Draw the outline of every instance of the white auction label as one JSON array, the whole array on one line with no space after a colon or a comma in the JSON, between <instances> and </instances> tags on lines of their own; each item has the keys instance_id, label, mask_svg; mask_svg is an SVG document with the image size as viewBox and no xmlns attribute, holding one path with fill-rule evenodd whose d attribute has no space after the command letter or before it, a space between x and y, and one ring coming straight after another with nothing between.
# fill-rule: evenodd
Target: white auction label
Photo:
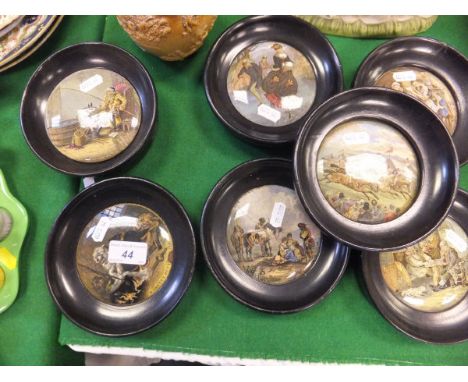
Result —
<instances>
[{"instance_id":1,"label":"white auction label","mask_svg":"<svg viewBox=\"0 0 468 382\"><path fill-rule=\"evenodd\" d=\"M56 115L51 118L51 127L58 128L56 127L60 127L61 117L60 115Z\"/></svg>"},{"instance_id":2,"label":"white auction label","mask_svg":"<svg viewBox=\"0 0 468 382\"><path fill-rule=\"evenodd\" d=\"M345 143L349 145L356 144L365 144L370 142L370 137L368 133L363 131L359 131L361 132L345 133L344 133L342 138Z\"/></svg>"},{"instance_id":3,"label":"white auction label","mask_svg":"<svg viewBox=\"0 0 468 382\"><path fill-rule=\"evenodd\" d=\"M82 82L79 87L82 92L88 92L93 89L97 86L103 83L103 78L101 75L97 74L93 76Z\"/></svg>"},{"instance_id":4,"label":"white auction label","mask_svg":"<svg viewBox=\"0 0 468 382\"><path fill-rule=\"evenodd\" d=\"M416 73L413 71L404 71L400 72L397 72L393 73L393 79L398 82L413 81L417 80L416 79Z\"/></svg>"},{"instance_id":5,"label":"white auction label","mask_svg":"<svg viewBox=\"0 0 468 382\"><path fill-rule=\"evenodd\" d=\"M451 244L452 248L456 249L458 252L463 253L467 250L468 245L467 242L454 231L452 229L449 229L445 230L445 237L447 241Z\"/></svg>"},{"instance_id":6,"label":"white auction label","mask_svg":"<svg viewBox=\"0 0 468 382\"><path fill-rule=\"evenodd\" d=\"M271 216L270 220L270 224L274 227L280 227L282 226L282 222L286 211L286 206L284 203L280 202L275 202L274 205Z\"/></svg>"},{"instance_id":7,"label":"white auction label","mask_svg":"<svg viewBox=\"0 0 468 382\"><path fill-rule=\"evenodd\" d=\"M280 120L281 116L281 112L270 107L264 104L263 104L258 107L257 114L275 123Z\"/></svg>"},{"instance_id":8,"label":"white auction label","mask_svg":"<svg viewBox=\"0 0 468 382\"><path fill-rule=\"evenodd\" d=\"M113 240L109 241L108 263L115 263L135 265L142 265L146 264L147 258L148 247L147 243Z\"/></svg>"},{"instance_id":9,"label":"white auction label","mask_svg":"<svg viewBox=\"0 0 468 382\"><path fill-rule=\"evenodd\" d=\"M111 220L109 217L105 216L101 218L100 219L94 230L92 235L92 239L96 242L102 242L111 224Z\"/></svg>"},{"instance_id":10,"label":"white auction label","mask_svg":"<svg viewBox=\"0 0 468 382\"><path fill-rule=\"evenodd\" d=\"M249 103L248 99L248 95L247 91L243 90L235 90L233 91L234 99L237 101L247 104Z\"/></svg>"},{"instance_id":11,"label":"white auction label","mask_svg":"<svg viewBox=\"0 0 468 382\"><path fill-rule=\"evenodd\" d=\"M292 96L288 96L282 97L281 104L282 108L288 110L295 110L301 108L303 104L303 98L295 95L290 95Z\"/></svg>"},{"instance_id":12,"label":"white auction label","mask_svg":"<svg viewBox=\"0 0 468 382\"><path fill-rule=\"evenodd\" d=\"M246 203L245 205L238 209L235 215L235 219L239 218L246 215L248 212L250 205L250 203Z\"/></svg>"}]
</instances>

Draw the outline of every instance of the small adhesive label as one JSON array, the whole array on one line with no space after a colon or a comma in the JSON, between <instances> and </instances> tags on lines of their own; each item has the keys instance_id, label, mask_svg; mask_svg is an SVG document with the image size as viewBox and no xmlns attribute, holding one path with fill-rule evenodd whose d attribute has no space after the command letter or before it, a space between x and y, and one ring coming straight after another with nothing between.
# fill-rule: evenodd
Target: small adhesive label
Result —
<instances>
[{"instance_id":1,"label":"small adhesive label","mask_svg":"<svg viewBox=\"0 0 468 382\"><path fill-rule=\"evenodd\" d=\"M281 112L270 107L264 104L263 104L258 107L257 114L275 123L279 121L281 117Z\"/></svg>"},{"instance_id":2,"label":"small adhesive label","mask_svg":"<svg viewBox=\"0 0 468 382\"><path fill-rule=\"evenodd\" d=\"M303 104L303 98L295 95L290 95L292 96L287 96L282 98L281 105L283 109L290 110L295 110L301 108Z\"/></svg>"},{"instance_id":3,"label":"small adhesive label","mask_svg":"<svg viewBox=\"0 0 468 382\"><path fill-rule=\"evenodd\" d=\"M56 115L51 118L51 127L56 128L60 127L61 117L60 115Z\"/></svg>"},{"instance_id":4,"label":"small adhesive label","mask_svg":"<svg viewBox=\"0 0 468 382\"><path fill-rule=\"evenodd\" d=\"M243 90L235 90L233 91L234 99L237 101L247 104L249 104L247 91Z\"/></svg>"},{"instance_id":5,"label":"small adhesive label","mask_svg":"<svg viewBox=\"0 0 468 382\"><path fill-rule=\"evenodd\" d=\"M147 258L148 247L147 243L124 241L114 240L109 241L108 263L116 263L134 265L142 265L146 264Z\"/></svg>"},{"instance_id":6,"label":"small adhesive label","mask_svg":"<svg viewBox=\"0 0 468 382\"><path fill-rule=\"evenodd\" d=\"M101 218L96 226L92 235L92 239L96 242L102 242L111 224L111 220L109 217L105 216Z\"/></svg>"},{"instance_id":7,"label":"small adhesive label","mask_svg":"<svg viewBox=\"0 0 468 382\"><path fill-rule=\"evenodd\" d=\"M454 231L450 229L445 231L446 236L446 240L450 243L452 247L458 251L458 252L463 253L467 250L468 245L466 241L462 238Z\"/></svg>"},{"instance_id":8,"label":"small adhesive label","mask_svg":"<svg viewBox=\"0 0 468 382\"><path fill-rule=\"evenodd\" d=\"M270 220L270 224L274 227L280 227L282 226L282 222L286 211L286 206L284 203L280 202L275 202L272 212Z\"/></svg>"},{"instance_id":9,"label":"small adhesive label","mask_svg":"<svg viewBox=\"0 0 468 382\"><path fill-rule=\"evenodd\" d=\"M235 219L239 218L246 215L248 213L250 205L250 203L245 204L245 205L238 209L235 215Z\"/></svg>"},{"instance_id":10,"label":"small adhesive label","mask_svg":"<svg viewBox=\"0 0 468 382\"><path fill-rule=\"evenodd\" d=\"M417 80L416 79L416 73L413 71L404 71L400 72L397 72L393 73L393 79L398 82L413 81Z\"/></svg>"},{"instance_id":11,"label":"small adhesive label","mask_svg":"<svg viewBox=\"0 0 468 382\"><path fill-rule=\"evenodd\" d=\"M365 144L370 142L370 137L368 133L366 132L354 132L352 133L347 133L343 134L343 141L347 144L351 144L349 145L356 144Z\"/></svg>"},{"instance_id":12,"label":"small adhesive label","mask_svg":"<svg viewBox=\"0 0 468 382\"><path fill-rule=\"evenodd\" d=\"M103 77L97 74L93 76L82 82L79 87L82 92L88 92L93 89L97 86L103 83Z\"/></svg>"}]
</instances>

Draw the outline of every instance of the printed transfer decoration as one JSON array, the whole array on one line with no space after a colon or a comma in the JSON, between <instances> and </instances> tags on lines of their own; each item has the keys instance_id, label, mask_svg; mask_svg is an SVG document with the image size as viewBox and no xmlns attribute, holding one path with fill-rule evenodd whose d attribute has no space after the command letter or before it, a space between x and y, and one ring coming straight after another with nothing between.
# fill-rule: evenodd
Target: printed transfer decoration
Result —
<instances>
[{"instance_id":1,"label":"printed transfer decoration","mask_svg":"<svg viewBox=\"0 0 468 382\"><path fill-rule=\"evenodd\" d=\"M380 267L386 284L393 294L406 304L415 309L426 312L439 312L450 308L460 302L468 292L468 240L465 232L454 219L447 218L437 230L425 239L410 247L396 252L386 252L380 253Z\"/></svg>"},{"instance_id":2,"label":"printed transfer decoration","mask_svg":"<svg viewBox=\"0 0 468 382\"><path fill-rule=\"evenodd\" d=\"M65 156L79 162L94 163L106 161L118 155L132 143L138 132L141 120L141 106L139 97L135 89L124 77L110 70L98 68L80 70L63 79L54 89L48 99L46 106L46 123L47 135L54 146Z\"/></svg>"},{"instance_id":3,"label":"printed transfer decoration","mask_svg":"<svg viewBox=\"0 0 468 382\"><path fill-rule=\"evenodd\" d=\"M288 44L269 41L255 44L246 48L239 53L232 63L228 73L227 82L228 93L231 101L239 113L250 121L265 126L282 126L290 124L303 117L313 104L316 92L316 77L311 64L303 54Z\"/></svg>"},{"instance_id":4,"label":"printed transfer decoration","mask_svg":"<svg viewBox=\"0 0 468 382\"><path fill-rule=\"evenodd\" d=\"M40 38L44 36L57 19L57 16L51 15L28 15L26 16L20 16L19 23L15 23L15 28L10 31L5 35L0 36L0 67L5 65L13 60L33 47L34 44L42 44Z\"/></svg>"},{"instance_id":5,"label":"printed transfer decoration","mask_svg":"<svg viewBox=\"0 0 468 382\"><path fill-rule=\"evenodd\" d=\"M95 298L105 303L121 306L134 304L145 301L160 289L166 281L170 273L173 262L173 242L171 234L165 223L158 214L147 208L137 204L118 204L105 209L93 218L85 228L79 239L76 252L76 260L79 277L86 290Z\"/></svg>"},{"instance_id":6,"label":"printed transfer decoration","mask_svg":"<svg viewBox=\"0 0 468 382\"><path fill-rule=\"evenodd\" d=\"M384 87L399 91L414 97L421 101L440 118L450 135L454 134L457 124L457 109L455 99L452 93L449 89L438 77L426 70L414 67L399 67L384 73L376 80L375 85Z\"/></svg>"},{"instance_id":7,"label":"printed transfer decoration","mask_svg":"<svg viewBox=\"0 0 468 382\"><path fill-rule=\"evenodd\" d=\"M321 239L321 234L319 230L307 216L294 191L286 187L274 185L265 185L251 190L241 196L232 209L227 226L228 246L230 254L240 269L253 278L267 284L279 285L288 283L302 277L312 266L320 249Z\"/></svg>"},{"instance_id":8,"label":"printed transfer decoration","mask_svg":"<svg viewBox=\"0 0 468 382\"><path fill-rule=\"evenodd\" d=\"M377 224L392 221L405 212L411 206L417 195L420 181L420 173L418 161L415 151L405 137L396 129L384 123L372 120L363 120L346 121L332 129L323 140L318 152L317 171L319 186L328 203L339 213L350 220L367 224Z\"/></svg>"}]
</instances>

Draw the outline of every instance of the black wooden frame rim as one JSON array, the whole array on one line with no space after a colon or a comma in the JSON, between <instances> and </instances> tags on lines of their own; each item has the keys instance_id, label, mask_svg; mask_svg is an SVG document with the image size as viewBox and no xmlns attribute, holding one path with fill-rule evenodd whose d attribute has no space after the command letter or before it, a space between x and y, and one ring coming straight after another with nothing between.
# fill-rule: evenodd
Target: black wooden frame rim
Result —
<instances>
[{"instance_id":1,"label":"black wooden frame rim","mask_svg":"<svg viewBox=\"0 0 468 382\"><path fill-rule=\"evenodd\" d=\"M379 252L362 251L361 256L361 270L365 283L366 288L372 301L382 316L397 330L414 339L425 343L434 344L454 344L468 341L468 292L453 306L441 311L435 312L430 312L420 311L403 302L390 290L382 276L379 258ZM467 221L468 211L468 192L462 189L458 189L457 200L463 210L457 205L447 216L461 226L460 221ZM460 313L464 315L463 320L464 327L459 328L450 326L451 322L445 316L452 312L452 316L460 317ZM443 339L432 337L433 332L443 332L458 332L459 334L456 338L453 335L449 338ZM426 327L421 328L413 323L406 317L412 313L419 316L419 325L425 325ZM439 322L445 323L445 327L439 327L426 324L437 317ZM462 228L467 234L468 223Z\"/></svg>"},{"instance_id":2,"label":"black wooden frame rim","mask_svg":"<svg viewBox=\"0 0 468 382\"><path fill-rule=\"evenodd\" d=\"M89 41L70 45L55 52L45 59L36 69L29 79L22 96L20 107L20 123L22 132L26 142L34 155L50 168L68 175L83 176L91 176L102 175L121 167L135 159L145 148L150 142L157 129L157 118L159 109L157 92L149 73L141 61L129 52L119 46L103 42L97 42ZM35 147L31 144L28 138L27 128L23 125L23 114L28 112L24 110L25 101L32 95L34 95L35 90L31 90L30 85L42 72L45 66L68 51L69 50L88 46L103 46L120 52L134 62L136 66L136 70L141 71L145 77L145 81L151 90L150 97L153 101L152 111L146 131L138 146L133 154L124 160L116 161L115 159L126 152L127 148L112 158L99 163L108 163L110 164L100 171L91 171L86 169L88 163L78 162L81 166L80 171L69 171L64 169L58 164L48 160L39 154ZM141 96L135 88L139 97L141 103ZM135 143L135 139L129 146ZM64 156L68 160L74 160ZM95 66L101 68L106 69L105 67ZM86 70L92 68L82 68ZM141 106L143 112L143 103ZM120 74L127 80L124 75Z\"/></svg>"},{"instance_id":3,"label":"black wooden frame rim","mask_svg":"<svg viewBox=\"0 0 468 382\"><path fill-rule=\"evenodd\" d=\"M207 231L211 231L206 226L207 214L208 214L214 199L218 198L220 190L231 182L234 175L241 169L255 165L278 163L292 165L291 160L280 158L258 158L260 159L249 160L237 165L221 177L209 193L203 208L200 220L200 243L205 261L213 276L222 289L237 301L251 308L265 313L284 314L296 313L312 307L318 304L330 294L331 294L342 278L346 270L349 259L350 251L349 247L341 244L341 250L346 252L343 253L344 259L337 277L324 294L319 298L305 305L298 306L293 309L282 309L260 306L240 296L223 282L223 277L215 268L217 255L211 252ZM287 284L272 286L276 288L287 288L291 286ZM322 243L327 236L322 233ZM243 273L239 268L238 273ZM333 240L330 236L327 240ZM313 265L308 272L315 266ZM307 277L306 273L303 277Z\"/></svg>"},{"instance_id":4,"label":"black wooden frame rim","mask_svg":"<svg viewBox=\"0 0 468 382\"><path fill-rule=\"evenodd\" d=\"M47 240L45 249L44 272L49 293L56 305L64 316L80 328L92 333L110 338L125 337L137 334L150 329L165 320L174 310L179 304L185 295L191 283L195 270L197 248L194 230L189 217L185 209L175 196L165 188L160 185L143 178L137 177L128 177L125 176L106 179L93 184L83 190L71 200L62 210L55 220ZM115 182L123 182L121 181L141 182L153 188L155 192L163 193L174 202L174 206L182 216L189 229L190 238L193 251L189 273L183 283L183 288L179 289L180 293L179 297L173 303L165 314L157 320L147 325L122 333L115 333L103 330L98 330L92 329L84 323L77 319L65 309L61 299L57 296L52 285L52 276L49 270L49 263L52 255L50 249L57 233L60 229L58 226L62 217L66 214L69 208L75 204L82 202L78 198L94 193L104 186L111 185ZM117 307L103 303L112 309L123 311L129 311L150 300L154 295L143 302L132 306ZM84 293L88 293L82 285Z\"/></svg>"},{"instance_id":5,"label":"black wooden frame rim","mask_svg":"<svg viewBox=\"0 0 468 382\"><path fill-rule=\"evenodd\" d=\"M372 68L370 62L377 57L380 51L396 44L402 44L416 42L422 42L448 50L455 54L462 61L466 62L468 69L468 58L456 48L440 40L434 38L421 36L408 36L404 37L400 37L386 41L375 48L369 53L361 63L358 68L353 79L352 88L369 87L378 87L365 83L361 85L365 80L363 72L365 68ZM465 142L468 135L468 131L458 139L456 139L457 130L463 128L463 126L459 126L460 120L460 115L458 117L455 133L452 137L455 141L457 151L461 167L468 162L468 148L466 148ZM445 80L444 78L439 78L444 84L450 92L455 101L457 109L457 114L460 114L459 107L460 102L457 95L452 88ZM429 61L425 68L425 69L438 78L438 71L434 72L434 68ZM460 83L460 86L464 87L466 96L468 100L468 84L464 83ZM442 61L447 59L443 56L441 56ZM467 131L468 129L468 125L464 126L464 127ZM410 63L406 63L405 66L410 66ZM435 114L439 120L441 118L437 115ZM461 151L464 147L466 151ZM419 100L415 96L414 99ZM465 119L468 120L468 115Z\"/></svg>"},{"instance_id":6,"label":"black wooden frame rim","mask_svg":"<svg viewBox=\"0 0 468 382\"><path fill-rule=\"evenodd\" d=\"M373 57L374 53L383 47L388 46L386 45L391 44L408 41L422 41L442 46L453 51L463 59L468 62L468 59L461 51L445 42L437 39L425 36L403 36L401 37L393 38L389 40L384 42L376 47L366 55L365 59L361 62L356 72L356 76L360 71L361 67L366 66L369 60ZM356 77L353 80L352 87L355 88L355 83Z\"/></svg>"},{"instance_id":7,"label":"black wooden frame rim","mask_svg":"<svg viewBox=\"0 0 468 382\"><path fill-rule=\"evenodd\" d=\"M266 133L257 133L255 126L265 127L249 120L243 116L236 110L239 115L253 128L251 133L241 130L232 125L232 124L223 112L216 106L213 98L211 86L209 86L209 81L210 73L214 72L218 63L214 61L214 57L223 46L228 35L241 28L246 24L252 22L260 22L274 18L290 18L290 20L306 26L312 29L323 38L323 40L332 54L334 63L337 70L338 77L338 93L344 90L344 76L341 62L335 49L329 40L320 30L309 23L295 16L280 16L276 15L270 16L261 15L259 16L251 16L245 17L231 25L218 37L210 49L206 60L203 78L205 93L207 99L210 107L217 117L233 134L254 144L265 146L276 146L294 143L300 130L298 128L294 138L288 137L292 133L287 131L277 133L283 136L277 137L268 137ZM301 121L305 121L310 114L321 105L315 105L315 99L307 112L300 118L296 121L290 124L278 127L279 129L289 127L293 124ZM315 72L314 65L308 60ZM285 45L292 43L284 41Z\"/></svg>"},{"instance_id":8,"label":"black wooden frame rim","mask_svg":"<svg viewBox=\"0 0 468 382\"><path fill-rule=\"evenodd\" d=\"M305 209L321 230L350 246L357 249L370 251L397 250L412 245L430 234L446 217L456 197L457 189L455 185L450 202L444 210L443 216L439 219L439 223L424 235L413 240L408 243L395 246L381 248L370 245L357 245L353 242L342 237L339 237L326 227L311 213L306 201L307 188L316 188L312 186L307 187L304 183L304 179L300 180L300 168L302 165L304 152L309 145L304 138L310 135L308 126L314 121L320 118L320 113L334 103L339 98L348 96L351 93L379 92L383 94L387 93L393 96L404 97L410 102L415 102L428 111L427 107L420 101L412 97L390 89L378 87L359 87L342 92L330 98L321 105L314 112L307 120L300 131L294 151L294 178L296 191ZM459 176L457 152L451 138L447 141L453 151L456 169L455 176L457 185ZM406 137L417 155L420 167L420 171L424 169L424 163L421 163L420 150L419 146L413 140ZM375 225L371 225L355 222L348 224L353 224L357 227L366 226L370 229ZM415 204L419 197L423 184L424 179L422 177L419 189L418 196L414 201ZM441 120L431 112L427 111L439 122L442 126ZM380 120L388 123L392 123L383 116ZM328 209L328 205L321 203L323 207ZM448 137L450 136L444 127L444 129ZM361 118L369 118L364 115ZM397 224L391 222L388 224ZM404 134L404 131L399 132Z\"/></svg>"}]
</instances>

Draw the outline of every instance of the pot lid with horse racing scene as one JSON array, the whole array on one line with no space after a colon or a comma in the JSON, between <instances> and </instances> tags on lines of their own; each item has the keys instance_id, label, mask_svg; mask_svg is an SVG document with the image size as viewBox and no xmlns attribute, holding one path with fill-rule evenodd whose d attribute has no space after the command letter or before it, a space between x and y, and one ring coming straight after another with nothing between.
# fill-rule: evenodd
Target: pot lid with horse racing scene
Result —
<instances>
[{"instance_id":1,"label":"pot lid with horse racing scene","mask_svg":"<svg viewBox=\"0 0 468 382\"><path fill-rule=\"evenodd\" d=\"M321 190L331 206L343 216L354 221L369 224L377 224L393 220L405 212L411 205L418 191L420 174L418 160L412 147L400 132L392 127L377 121L361 120L353 120L339 125L329 132L323 141L318 152L317 173Z\"/></svg>"},{"instance_id":2,"label":"pot lid with horse racing scene","mask_svg":"<svg viewBox=\"0 0 468 382\"><path fill-rule=\"evenodd\" d=\"M294 158L295 189L307 213L322 231L351 246L363 250L379 252L405 248L419 241L436 229L444 220L454 201L457 189L459 170L457 154L451 138L440 119L421 102L410 96L397 91L378 87L353 89L339 94L322 104L306 122L301 130L296 144Z\"/></svg>"}]
</instances>

